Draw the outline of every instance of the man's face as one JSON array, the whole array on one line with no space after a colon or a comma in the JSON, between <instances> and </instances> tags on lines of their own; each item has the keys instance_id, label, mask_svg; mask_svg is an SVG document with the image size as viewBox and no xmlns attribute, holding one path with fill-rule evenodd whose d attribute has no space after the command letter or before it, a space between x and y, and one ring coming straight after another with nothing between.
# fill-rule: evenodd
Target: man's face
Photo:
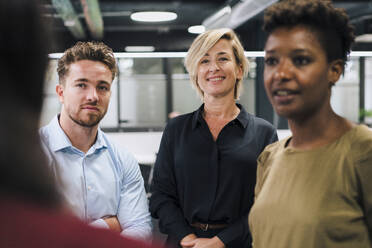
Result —
<instances>
[{"instance_id":1,"label":"man's face","mask_svg":"<svg viewBox=\"0 0 372 248\"><path fill-rule=\"evenodd\" d=\"M86 60L80 60L70 65L67 75L66 75L62 84L57 85L56 89L59 99L63 106L62 108L61 115L65 115L74 122L79 125L86 127L93 127L97 125L104 116L106 114L111 94L112 73L106 65L98 61Z\"/></svg>"}]
</instances>

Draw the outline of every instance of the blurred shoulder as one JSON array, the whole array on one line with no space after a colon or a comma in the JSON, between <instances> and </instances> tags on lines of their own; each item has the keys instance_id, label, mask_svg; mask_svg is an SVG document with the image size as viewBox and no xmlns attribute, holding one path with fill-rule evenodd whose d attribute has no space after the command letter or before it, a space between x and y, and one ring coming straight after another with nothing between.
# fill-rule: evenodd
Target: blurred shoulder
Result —
<instances>
[{"instance_id":1,"label":"blurred shoulder","mask_svg":"<svg viewBox=\"0 0 372 248\"><path fill-rule=\"evenodd\" d=\"M274 126L271 123L264 119L259 117L253 116L255 115L247 114L251 117L250 118L256 127L259 128L271 130L275 131L276 130Z\"/></svg>"},{"instance_id":2,"label":"blurred shoulder","mask_svg":"<svg viewBox=\"0 0 372 248\"><path fill-rule=\"evenodd\" d=\"M169 120L166 126L169 128L176 128L184 125L187 123L192 122L195 116L197 111L193 111L193 112L180 115Z\"/></svg>"},{"instance_id":3,"label":"blurred shoulder","mask_svg":"<svg viewBox=\"0 0 372 248\"><path fill-rule=\"evenodd\" d=\"M366 126L364 125L357 125L350 131L349 132L348 140L349 140L348 144L350 151L354 156L363 158L364 157L372 157L372 130Z\"/></svg>"},{"instance_id":4,"label":"blurred shoulder","mask_svg":"<svg viewBox=\"0 0 372 248\"><path fill-rule=\"evenodd\" d=\"M266 146L265 148L258 158L259 165L264 163L268 160L272 158L277 154L284 149L285 143L291 138L289 137L275 142Z\"/></svg>"}]
</instances>

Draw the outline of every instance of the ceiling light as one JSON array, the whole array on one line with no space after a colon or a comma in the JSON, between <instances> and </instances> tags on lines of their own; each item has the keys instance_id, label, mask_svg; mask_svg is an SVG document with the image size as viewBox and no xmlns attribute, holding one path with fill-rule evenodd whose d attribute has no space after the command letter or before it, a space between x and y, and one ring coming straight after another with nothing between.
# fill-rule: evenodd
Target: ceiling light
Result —
<instances>
[{"instance_id":1,"label":"ceiling light","mask_svg":"<svg viewBox=\"0 0 372 248\"><path fill-rule=\"evenodd\" d=\"M195 26L191 26L188 28L188 32L190 33L197 34L203 33L205 30L205 26L201 25L193 25Z\"/></svg>"},{"instance_id":2,"label":"ceiling light","mask_svg":"<svg viewBox=\"0 0 372 248\"><path fill-rule=\"evenodd\" d=\"M372 51L352 51L350 54L351 57L372 57Z\"/></svg>"},{"instance_id":3,"label":"ceiling light","mask_svg":"<svg viewBox=\"0 0 372 248\"><path fill-rule=\"evenodd\" d=\"M117 58L183 58L188 54L185 52L141 52L139 53L114 53L114 57ZM350 54L351 57L372 57L372 51L352 51ZM251 57L264 57L266 52L262 51L247 51L243 53L246 55L244 56ZM50 53L49 56L50 59L58 59L62 57L64 53Z\"/></svg>"},{"instance_id":4,"label":"ceiling light","mask_svg":"<svg viewBox=\"0 0 372 248\"><path fill-rule=\"evenodd\" d=\"M72 27L76 25L76 24L75 20L71 19L67 19L64 21L64 25L67 27Z\"/></svg>"},{"instance_id":5,"label":"ceiling light","mask_svg":"<svg viewBox=\"0 0 372 248\"><path fill-rule=\"evenodd\" d=\"M126 52L153 52L155 49L155 47L153 46L126 46L125 49Z\"/></svg>"},{"instance_id":6,"label":"ceiling light","mask_svg":"<svg viewBox=\"0 0 372 248\"><path fill-rule=\"evenodd\" d=\"M185 52L138 52L136 53L114 53L115 58L183 58L185 57L187 53Z\"/></svg>"},{"instance_id":7,"label":"ceiling light","mask_svg":"<svg viewBox=\"0 0 372 248\"><path fill-rule=\"evenodd\" d=\"M372 34L365 34L357 36L355 40L356 42L367 43L371 43L372 41Z\"/></svg>"},{"instance_id":8,"label":"ceiling light","mask_svg":"<svg viewBox=\"0 0 372 248\"><path fill-rule=\"evenodd\" d=\"M143 12L136 12L132 14L131 14L130 18L135 21L146 22L161 22L174 20L177 18L177 14L173 12L157 11L145 11Z\"/></svg>"}]
</instances>

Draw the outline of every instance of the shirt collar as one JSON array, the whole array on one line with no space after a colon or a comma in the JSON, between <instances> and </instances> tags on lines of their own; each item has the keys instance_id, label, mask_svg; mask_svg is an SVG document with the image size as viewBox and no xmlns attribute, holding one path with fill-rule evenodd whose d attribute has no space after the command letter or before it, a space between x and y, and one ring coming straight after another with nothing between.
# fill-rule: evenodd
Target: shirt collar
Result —
<instances>
[{"instance_id":1,"label":"shirt collar","mask_svg":"<svg viewBox=\"0 0 372 248\"><path fill-rule=\"evenodd\" d=\"M107 148L106 138L105 140L103 136L104 135L102 130L99 128L98 127L97 137L96 141L93 146L96 149Z\"/></svg>"},{"instance_id":2,"label":"shirt collar","mask_svg":"<svg viewBox=\"0 0 372 248\"><path fill-rule=\"evenodd\" d=\"M61 150L73 147L71 142L61 127L59 123L59 114L52 119L48 126L48 129L51 129L49 133L53 134L52 139L50 143L51 150L55 152ZM98 129L97 138L95 143L93 145L94 150L105 148L107 147L107 143L103 137L103 133L99 127Z\"/></svg>"},{"instance_id":3,"label":"shirt collar","mask_svg":"<svg viewBox=\"0 0 372 248\"><path fill-rule=\"evenodd\" d=\"M246 128L248 124L249 120L249 115L241 104L236 103L236 104L240 110L240 112L238 115L235 120L239 123L240 123L243 128ZM198 123L200 123L203 117L202 115L204 110L204 105L203 103L195 113L193 117L192 124L192 128L194 129L196 128Z\"/></svg>"},{"instance_id":4,"label":"shirt collar","mask_svg":"<svg viewBox=\"0 0 372 248\"><path fill-rule=\"evenodd\" d=\"M195 129L198 123L200 123L201 119L202 117L203 119L202 115L204 108L204 104L202 104L195 112L194 117L193 115L192 125L192 129Z\"/></svg>"},{"instance_id":5,"label":"shirt collar","mask_svg":"<svg viewBox=\"0 0 372 248\"><path fill-rule=\"evenodd\" d=\"M236 105L240 108L240 112L236 119L242 126L242 127L246 128L248 125L249 120L249 116L248 112L246 112L245 108L240 104L237 103Z\"/></svg>"}]
</instances>

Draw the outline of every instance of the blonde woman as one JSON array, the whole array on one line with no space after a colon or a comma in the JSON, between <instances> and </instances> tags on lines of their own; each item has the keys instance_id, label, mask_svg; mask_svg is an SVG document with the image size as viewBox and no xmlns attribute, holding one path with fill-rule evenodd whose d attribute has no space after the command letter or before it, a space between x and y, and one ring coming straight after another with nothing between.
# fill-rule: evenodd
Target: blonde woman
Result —
<instances>
[{"instance_id":1,"label":"blonde woman","mask_svg":"<svg viewBox=\"0 0 372 248\"><path fill-rule=\"evenodd\" d=\"M159 218L159 227L162 232L168 235L167 244L172 247L250 247L250 237L247 221L247 216L253 202L254 189L256 174L256 159L265 146L277 140L276 131L271 124L246 112L242 106L236 103L241 92L243 77L247 72L248 64L242 45L234 32L229 29L218 29L205 32L197 37L190 47L185 62L192 83L203 102L202 106L197 110L191 113L179 116L169 121L164 131L157 159L155 165L150 210L154 218Z\"/></svg>"}]
</instances>

